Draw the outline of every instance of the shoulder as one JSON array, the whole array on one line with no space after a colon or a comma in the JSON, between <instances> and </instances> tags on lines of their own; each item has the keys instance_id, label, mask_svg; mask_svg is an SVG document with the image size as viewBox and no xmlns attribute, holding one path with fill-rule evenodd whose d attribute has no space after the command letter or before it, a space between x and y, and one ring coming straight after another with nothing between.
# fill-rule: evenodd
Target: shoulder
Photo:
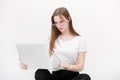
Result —
<instances>
[{"instance_id":1,"label":"shoulder","mask_svg":"<svg viewBox=\"0 0 120 80\"><path fill-rule=\"evenodd\" d=\"M87 39L85 37L81 36L76 36L76 40L77 39L81 41L85 41Z\"/></svg>"},{"instance_id":2,"label":"shoulder","mask_svg":"<svg viewBox=\"0 0 120 80\"><path fill-rule=\"evenodd\" d=\"M79 44L86 44L87 42L86 37L82 36L78 36L77 35L76 40L78 43Z\"/></svg>"}]
</instances>

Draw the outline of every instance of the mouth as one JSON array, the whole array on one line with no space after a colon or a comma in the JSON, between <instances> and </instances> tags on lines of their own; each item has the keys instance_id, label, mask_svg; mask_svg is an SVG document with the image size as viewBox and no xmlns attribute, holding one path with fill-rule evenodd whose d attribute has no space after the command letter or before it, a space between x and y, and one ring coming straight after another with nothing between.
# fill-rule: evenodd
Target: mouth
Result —
<instances>
[{"instance_id":1,"label":"mouth","mask_svg":"<svg viewBox=\"0 0 120 80\"><path fill-rule=\"evenodd\" d=\"M59 28L59 31L62 32L63 30L63 28Z\"/></svg>"},{"instance_id":2,"label":"mouth","mask_svg":"<svg viewBox=\"0 0 120 80\"><path fill-rule=\"evenodd\" d=\"M63 28L59 28L59 30L63 30Z\"/></svg>"}]
</instances>

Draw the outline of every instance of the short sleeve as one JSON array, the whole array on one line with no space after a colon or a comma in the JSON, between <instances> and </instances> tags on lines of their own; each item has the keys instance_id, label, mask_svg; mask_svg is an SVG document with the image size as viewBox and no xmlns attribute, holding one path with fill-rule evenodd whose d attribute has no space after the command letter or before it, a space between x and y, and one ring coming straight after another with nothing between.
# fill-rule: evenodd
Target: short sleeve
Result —
<instances>
[{"instance_id":1,"label":"short sleeve","mask_svg":"<svg viewBox=\"0 0 120 80\"><path fill-rule=\"evenodd\" d=\"M79 44L79 49L78 47L79 51L77 52L86 52L87 50L87 46L86 39L82 37L80 37Z\"/></svg>"}]
</instances>

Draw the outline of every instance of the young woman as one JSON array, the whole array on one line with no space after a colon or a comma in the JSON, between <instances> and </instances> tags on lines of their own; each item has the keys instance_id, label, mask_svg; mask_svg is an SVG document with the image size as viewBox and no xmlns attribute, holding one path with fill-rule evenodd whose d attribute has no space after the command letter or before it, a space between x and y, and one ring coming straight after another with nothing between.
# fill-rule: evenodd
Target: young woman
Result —
<instances>
[{"instance_id":1,"label":"young woman","mask_svg":"<svg viewBox=\"0 0 120 80\"><path fill-rule=\"evenodd\" d=\"M54 12L51 18L52 26L51 31L51 35L49 49L49 53L51 60L52 69L52 73L50 73L48 69L38 69L35 73L35 80L91 80L90 76L88 74L84 74L78 73L83 70L84 65L85 61L85 57L87 49L86 48L86 43L85 38L84 38L77 33L74 29L72 23L72 19L68 11L65 7L58 7ZM26 66L22 65L21 66L22 69L27 69Z\"/></svg>"}]
</instances>

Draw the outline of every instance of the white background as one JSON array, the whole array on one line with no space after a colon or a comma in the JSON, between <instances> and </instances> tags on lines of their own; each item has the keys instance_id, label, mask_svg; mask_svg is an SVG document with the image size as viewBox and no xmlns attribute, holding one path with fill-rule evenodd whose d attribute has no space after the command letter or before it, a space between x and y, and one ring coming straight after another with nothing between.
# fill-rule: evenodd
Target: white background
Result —
<instances>
[{"instance_id":1,"label":"white background","mask_svg":"<svg viewBox=\"0 0 120 80\"><path fill-rule=\"evenodd\" d=\"M120 29L120 1L118 0L0 0L0 80L34 80L34 74L35 70L31 69L25 70L21 70L19 66L19 59L18 54L16 48L16 44L19 43L39 43L45 41L50 34L51 24L51 16L54 10L58 7L64 6L68 9L72 17L75 30L82 35L87 39L88 52L86 56L86 61L84 70L81 72L87 73L91 76L92 80L120 80L120 61Z\"/></svg>"}]
</instances>

